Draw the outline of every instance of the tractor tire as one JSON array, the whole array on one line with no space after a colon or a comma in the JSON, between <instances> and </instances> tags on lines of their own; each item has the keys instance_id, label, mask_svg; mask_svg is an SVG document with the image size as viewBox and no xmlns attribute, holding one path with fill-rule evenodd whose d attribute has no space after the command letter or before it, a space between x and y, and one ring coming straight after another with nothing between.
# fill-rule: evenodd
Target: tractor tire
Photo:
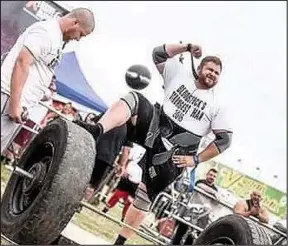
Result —
<instances>
[{"instance_id":1,"label":"tractor tire","mask_svg":"<svg viewBox=\"0 0 288 246\"><path fill-rule=\"evenodd\" d=\"M96 155L95 141L90 133L72 122L64 120L58 118L50 123L43 129L39 133L33 140L23 154L19 161L18 166L34 176L32 180L26 177L22 177L15 173L13 173L6 187L1 203L1 232L17 244L46 245L51 243L58 238L62 231L69 222L76 211L83 196L90 179Z\"/></svg>"},{"instance_id":2,"label":"tractor tire","mask_svg":"<svg viewBox=\"0 0 288 246\"><path fill-rule=\"evenodd\" d=\"M239 245L272 245L271 239L268 234L263 227L252 221L239 215L233 214L222 217L215 221L210 224L199 236L192 245L210 245L214 244Z\"/></svg>"}]
</instances>

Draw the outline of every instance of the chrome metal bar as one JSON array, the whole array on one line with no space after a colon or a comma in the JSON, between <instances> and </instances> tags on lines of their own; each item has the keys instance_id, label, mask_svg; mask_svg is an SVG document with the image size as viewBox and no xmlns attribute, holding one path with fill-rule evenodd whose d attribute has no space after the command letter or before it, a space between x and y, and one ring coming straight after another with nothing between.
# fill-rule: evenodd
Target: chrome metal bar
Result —
<instances>
[{"instance_id":1,"label":"chrome metal bar","mask_svg":"<svg viewBox=\"0 0 288 246\"><path fill-rule=\"evenodd\" d=\"M215 199L216 198L212 195L206 192L202 189L198 187L194 187L194 190L199 193L217 202L225 207L230 209L233 214L233 207L228 203ZM278 234L279 234L285 238L287 238L287 234L284 234L286 233L280 231L272 226L271 225L260 222L258 219L252 216L250 216L249 219L270 230ZM170 199L173 197L165 192L161 192L156 198L151 208L154 206L155 206L157 200L160 199L161 196L164 196Z\"/></svg>"},{"instance_id":2,"label":"chrome metal bar","mask_svg":"<svg viewBox=\"0 0 288 246\"><path fill-rule=\"evenodd\" d=\"M1 232L1 238L2 238L6 241L13 245L18 245L18 244L14 242L7 237L3 234Z\"/></svg>"},{"instance_id":3,"label":"chrome metal bar","mask_svg":"<svg viewBox=\"0 0 288 246\"><path fill-rule=\"evenodd\" d=\"M69 121L71 121L70 119L56 110L52 107L50 107L50 106L46 104L41 101L39 101L39 103L40 105L45 107L57 114L63 118ZM5 93L6 95L10 96L10 93L2 88L1 87L1 92Z\"/></svg>"},{"instance_id":4,"label":"chrome metal bar","mask_svg":"<svg viewBox=\"0 0 288 246\"><path fill-rule=\"evenodd\" d=\"M280 243L281 243L286 239L284 237L280 237L273 245L280 245ZM287 245L287 244L286 243L286 245Z\"/></svg>"},{"instance_id":5,"label":"chrome metal bar","mask_svg":"<svg viewBox=\"0 0 288 246\"><path fill-rule=\"evenodd\" d=\"M166 244L169 245L171 241L172 240L163 236L158 232L148 227L141 225L139 230L144 232L145 234L145 230L152 234L157 238L160 238L165 241Z\"/></svg>"},{"instance_id":6,"label":"chrome metal bar","mask_svg":"<svg viewBox=\"0 0 288 246\"><path fill-rule=\"evenodd\" d=\"M21 126L23 126L21 127L37 135L39 132L40 131L37 131L31 128L26 126L27 125L22 124Z\"/></svg>"},{"instance_id":7,"label":"chrome metal bar","mask_svg":"<svg viewBox=\"0 0 288 246\"><path fill-rule=\"evenodd\" d=\"M32 174L26 171L21 168L17 167L18 166L5 165L5 168L9 170L13 173L15 173L21 176L31 179L35 178L34 177Z\"/></svg>"},{"instance_id":8,"label":"chrome metal bar","mask_svg":"<svg viewBox=\"0 0 288 246\"><path fill-rule=\"evenodd\" d=\"M201 232L205 229L203 229L189 222L178 216L174 214L170 215L175 219L195 229ZM169 214L169 211L165 210L164 212L165 214Z\"/></svg>"},{"instance_id":9,"label":"chrome metal bar","mask_svg":"<svg viewBox=\"0 0 288 246\"><path fill-rule=\"evenodd\" d=\"M60 112L56 110L52 107L51 107L48 105L47 105L44 103L40 101L39 103L40 105L45 107L57 114L61 117L65 119L66 120L71 121L71 119L70 119L64 115L60 113Z\"/></svg>"}]
</instances>

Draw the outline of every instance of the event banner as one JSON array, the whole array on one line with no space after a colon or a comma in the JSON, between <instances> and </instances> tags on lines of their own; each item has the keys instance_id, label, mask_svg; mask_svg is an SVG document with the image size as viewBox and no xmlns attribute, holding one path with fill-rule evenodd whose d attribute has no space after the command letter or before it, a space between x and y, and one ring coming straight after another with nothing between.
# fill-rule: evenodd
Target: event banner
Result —
<instances>
[{"instance_id":1,"label":"event banner","mask_svg":"<svg viewBox=\"0 0 288 246\"><path fill-rule=\"evenodd\" d=\"M197 179L204 178L206 173L211 167L215 167L219 171L216 183L217 186L230 192L236 197L240 199L248 199L250 195L251 191L256 190L261 192L263 197L262 204L272 213L276 216L282 219L286 218L287 195L283 192L276 189L235 170L220 163L214 161L211 161L204 164L206 165L201 165L197 168L196 177Z\"/></svg>"},{"instance_id":2,"label":"event banner","mask_svg":"<svg viewBox=\"0 0 288 246\"><path fill-rule=\"evenodd\" d=\"M24 32L26 28L35 22L39 20L43 20L51 18L57 18L66 14L68 11L52 1L1 1L1 60L2 62L7 53L15 43L19 35Z\"/></svg>"}]
</instances>

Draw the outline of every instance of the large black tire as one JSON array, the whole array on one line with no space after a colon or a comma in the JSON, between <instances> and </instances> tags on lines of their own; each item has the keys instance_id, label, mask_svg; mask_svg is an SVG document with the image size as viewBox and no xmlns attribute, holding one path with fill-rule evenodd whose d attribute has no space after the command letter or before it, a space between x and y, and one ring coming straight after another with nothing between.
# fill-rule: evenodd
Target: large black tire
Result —
<instances>
[{"instance_id":1,"label":"large black tire","mask_svg":"<svg viewBox=\"0 0 288 246\"><path fill-rule=\"evenodd\" d=\"M90 133L73 123L62 119L57 119L52 122L43 129L34 139L24 153L19 161L19 166L27 171L35 168L38 174L38 182L35 181L33 186L25 179L15 174L12 175L5 190L1 204L1 230L5 235L18 244L49 244L57 238L69 222L77 209L90 179L96 155L95 141Z\"/></svg>"},{"instance_id":2,"label":"large black tire","mask_svg":"<svg viewBox=\"0 0 288 246\"><path fill-rule=\"evenodd\" d=\"M193 245L206 245L221 244L232 245L234 242L234 245L272 245L271 239L263 227L252 221L236 214L233 214L222 217L215 221L210 224L199 236L195 241Z\"/></svg>"}]
</instances>

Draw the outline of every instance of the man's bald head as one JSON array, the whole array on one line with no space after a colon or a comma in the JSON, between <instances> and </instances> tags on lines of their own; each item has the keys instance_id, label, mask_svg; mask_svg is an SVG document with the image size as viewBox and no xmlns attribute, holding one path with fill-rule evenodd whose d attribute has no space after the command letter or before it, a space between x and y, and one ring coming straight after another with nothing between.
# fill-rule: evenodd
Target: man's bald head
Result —
<instances>
[{"instance_id":1,"label":"man's bald head","mask_svg":"<svg viewBox=\"0 0 288 246\"><path fill-rule=\"evenodd\" d=\"M259 204L262 199L262 193L259 191L254 190L254 192L253 190L250 196L253 204Z\"/></svg>"},{"instance_id":2,"label":"man's bald head","mask_svg":"<svg viewBox=\"0 0 288 246\"><path fill-rule=\"evenodd\" d=\"M95 22L94 15L92 11L86 8L77 8L75 9L74 9L63 17L58 20L63 34L63 41L66 42L73 40L79 41L81 38L86 36L90 34L95 28Z\"/></svg>"},{"instance_id":3,"label":"man's bald head","mask_svg":"<svg viewBox=\"0 0 288 246\"><path fill-rule=\"evenodd\" d=\"M78 8L74 9L64 17L71 18L76 18L80 25L90 33L95 29L95 22L94 15L92 11L86 8Z\"/></svg>"}]
</instances>

